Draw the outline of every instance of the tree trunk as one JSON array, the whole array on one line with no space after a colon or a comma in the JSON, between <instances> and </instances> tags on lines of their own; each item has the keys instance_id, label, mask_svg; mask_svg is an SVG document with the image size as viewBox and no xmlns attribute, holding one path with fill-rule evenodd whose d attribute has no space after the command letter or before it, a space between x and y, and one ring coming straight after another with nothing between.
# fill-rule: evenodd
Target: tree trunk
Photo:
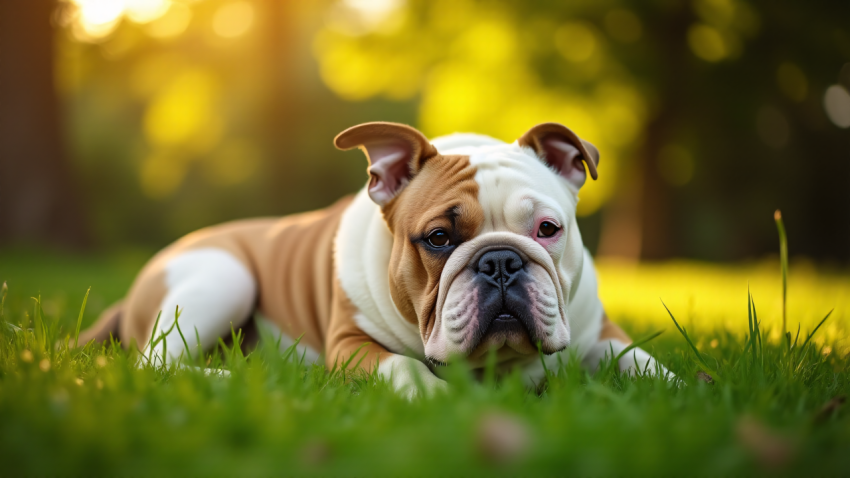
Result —
<instances>
[{"instance_id":1,"label":"tree trunk","mask_svg":"<svg viewBox=\"0 0 850 478\"><path fill-rule=\"evenodd\" d=\"M682 111L688 101L687 84L689 76L688 66L690 55L686 42L687 27L691 22L691 15L683 4L678 4L665 14L657 15L656 24L646 29L653 32L652 42L654 50L661 52L658 56L660 63L656 66L660 73L657 79L660 102L655 116L646 127L635 160L621 177L624 183L610 204L605 208L600 238L599 255L619 258L631 261L668 259L678 254L673 237L671 193L670 186L661 178L658 162L659 153L668 142L675 139L677 125L681 122Z\"/></svg>"},{"instance_id":2,"label":"tree trunk","mask_svg":"<svg viewBox=\"0 0 850 478\"><path fill-rule=\"evenodd\" d=\"M276 206L275 213L286 212L286 206L293 188L298 188L297 168L292 159L302 153L298 150L301 126L300 117L301 104L296 96L297 86L294 54L298 38L295 30L294 17L296 13L294 2L290 0L265 0L259 4L262 8L266 70L267 105L265 115L265 140L270 156L270 175L271 197Z\"/></svg>"},{"instance_id":3,"label":"tree trunk","mask_svg":"<svg viewBox=\"0 0 850 478\"><path fill-rule=\"evenodd\" d=\"M90 243L87 224L75 191L73 177L65 152L57 96L54 85L54 32L50 20L56 4L53 0L2 0L0 4L0 243L42 243L74 248L84 247Z\"/></svg>"}]
</instances>

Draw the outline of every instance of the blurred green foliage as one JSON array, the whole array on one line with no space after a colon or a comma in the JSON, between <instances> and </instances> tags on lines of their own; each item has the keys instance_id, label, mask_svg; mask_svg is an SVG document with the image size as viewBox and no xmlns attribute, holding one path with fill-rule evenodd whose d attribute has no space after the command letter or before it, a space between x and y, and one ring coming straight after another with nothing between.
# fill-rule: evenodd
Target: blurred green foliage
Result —
<instances>
[{"instance_id":1,"label":"blurred green foliage","mask_svg":"<svg viewBox=\"0 0 850 478\"><path fill-rule=\"evenodd\" d=\"M776 249L770 214L779 206L785 212L794 253L840 262L850 259L850 202L840 193L850 175L850 93L850 32L844 23L850 7L843 3L741 0L657 0L634 3L615 0L570 2L346 0L295 3L272 0L66 0L57 14L57 86L65 99L73 154L101 244L133 243L160 246L195 228L236 217L285 213L323 206L364 184L363 158L334 151L330 139L345 127L367 120L411 122L430 135L470 130L511 141L537 122L560 121L597 145L603 153L599 179L582 190L579 212L587 244L607 254L658 259L678 255L717 260L759 256Z\"/></svg>"}]
</instances>

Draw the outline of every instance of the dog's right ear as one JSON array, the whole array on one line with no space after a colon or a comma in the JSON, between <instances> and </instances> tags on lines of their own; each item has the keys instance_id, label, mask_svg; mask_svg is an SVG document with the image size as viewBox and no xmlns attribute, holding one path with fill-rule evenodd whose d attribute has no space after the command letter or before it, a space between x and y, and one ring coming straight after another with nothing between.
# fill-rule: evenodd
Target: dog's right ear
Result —
<instances>
[{"instance_id":1,"label":"dog's right ear","mask_svg":"<svg viewBox=\"0 0 850 478\"><path fill-rule=\"evenodd\" d=\"M570 129L558 123L542 123L532 128L520 137L517 142L521 146L531 148L542 160L556 171L578 190L585 183L587 172L595 181L597 178L597 166L599 162L599 151L594 145L581 139ZM586 172L582 162L588 167Z\"/></svg>"},{"instance_id":2,"label":"dog's right ear","mask_svg":"<svg viewBox=\"0 0 850 478\"><path fill-rule=\"evenodd\" d=\"M371 122L351 127L339 134L334 141L335 146L341 150L360 148L366 155L369 161L368 172L371 178L368 187L368 192L372 200L382 207L388 203L407 185L410 180L422 167L426 160L438 154L436 149L421 132L407 125L387 122Z\"/></svg>"}]
</instances>

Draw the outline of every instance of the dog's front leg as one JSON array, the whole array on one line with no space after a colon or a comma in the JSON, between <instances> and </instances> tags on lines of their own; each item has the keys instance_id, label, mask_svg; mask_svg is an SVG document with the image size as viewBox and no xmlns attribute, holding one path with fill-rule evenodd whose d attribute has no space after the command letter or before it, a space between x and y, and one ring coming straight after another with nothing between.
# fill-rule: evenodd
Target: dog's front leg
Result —
<instances>
[{"instance_id":1,"label":"dog's front leg","mask_svg":"<svg viewBox=\"0 0 850 478\"><path fill-rule=\"evenodd\" d=\"M396 392L410 399L422 395L428 396L446 387L446 382L436 377L423 362L414 358L390 352L361 329L355 322L355 316L358 312L337 282L334 288L334 295L330 320L325 339L326 363L329 369L347 364L349 368L356 367L370 373L377 369L377 373L389 381Z\"/></svg>"},{"instance_id":2,"label":"dog's front leg","mask_svg":"<svg viewBox=\"0 0 850 478\"><path fill-rule=\"evenodd\" d=\"M446 382L436 377L424 363L414 358L398 354L391 353L361 331L351 330L338 340L328 343L327 352L327 364L328 368L341 367L347 363L349 368L356 367L367 372L371 372L377 369L377 373L390 382L394 390L401 395L410 399L423 395L428 396L446 387Z\"/></svg>"},{"instance_id":3,"label":"dog's front leg","mask_svg":"<svg viewBox=\"0 0 850 478\"><path fill-rule=\"evenodd\" d=\"M414 358L396 354L390 354L390 356L382 359L377 371L390 382L396 392L410 399L414 398L420 395L431 396L436 392L446 389L447 383L434 375L424 363Z\"/></svg>"},{"instance_id":4,"label":"dog's front leg","mask_svg":"<svg viewBox=\"0 0 850 478\"><path fill-rule=\"evenodd\" d=\"M606 314L602 316L603 323L598 342L592 346L583 359L583 363L586 368L595 372L603 359L611 360L616 357L628 347L632 342L629 336L618 326L609 320ZM645 351L638 347L629 351L620 358L618 364L620 371L627 371L630 375L634 375L636 371L653 375L657 373L663 376L673 376L665 367L658 363Z\"/></svg>"}]
</instances>

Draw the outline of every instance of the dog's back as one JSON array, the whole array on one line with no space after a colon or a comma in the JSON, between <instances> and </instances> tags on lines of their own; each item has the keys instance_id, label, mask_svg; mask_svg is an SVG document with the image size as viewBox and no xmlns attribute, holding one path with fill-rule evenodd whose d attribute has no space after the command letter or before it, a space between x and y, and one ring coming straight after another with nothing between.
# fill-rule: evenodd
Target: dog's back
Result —
<instances>
[{"instance_id":1,"label":"dog's back","mask_svg":"<svg viewBox=\"0 0 850 478\"><path fill-rule=\"evenodd\" d=\"M94 325L80 334L80 343L107 340L111 334L127 346L134 341L140 349L148 343L157 315L162 311L159 329L166 329L174 322L175 306L181 309L180 327L189 342L195 344L195 330L211 337L201 337L202 346L209 347L226 331L206 330L205 314L230 314L233 328L240 328L256 309L291 338L301 337L302 344L321 352L330 314L333 279L333 241L341 216L352 198L346 197L326 209L279 218L239 220L203 229L187 235L154 256L137 276L125 299L106 310ZM183 344L168 341L169 355ZM194 288L212 292L206 297L193 292ZM200 299L204 300L188 311L186 307ZM176 340L182 342L175 330Z\"/></svg>"}]
</instances>

